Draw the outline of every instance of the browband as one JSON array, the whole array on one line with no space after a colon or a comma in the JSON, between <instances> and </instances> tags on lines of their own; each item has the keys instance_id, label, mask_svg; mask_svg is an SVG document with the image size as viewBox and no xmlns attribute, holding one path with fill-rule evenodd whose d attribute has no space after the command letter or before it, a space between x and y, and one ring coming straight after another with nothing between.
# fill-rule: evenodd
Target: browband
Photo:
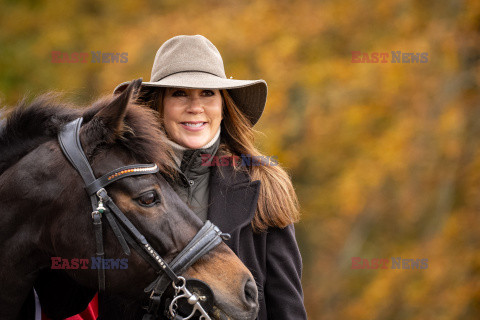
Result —
<instances>
[{"instance_id":1,"label":"browband","mask_svg":"<svg viewBox=\"0 0 480 320\"><path fill-rule=\"evenodd\" d=\"M137 175L150 174L155 173L159 171L157 164L135 164L121 167L108 173L88 184L85 188L88 194L91 195L95 194L97 191L113 182L114 182L125 177Z\"/></svg>"}]
</instances>

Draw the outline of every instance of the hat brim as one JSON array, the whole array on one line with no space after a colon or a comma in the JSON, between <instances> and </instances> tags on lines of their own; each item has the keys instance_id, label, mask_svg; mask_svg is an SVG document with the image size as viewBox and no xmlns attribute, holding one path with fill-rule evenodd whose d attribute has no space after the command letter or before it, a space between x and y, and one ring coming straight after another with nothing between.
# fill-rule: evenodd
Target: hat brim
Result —
<instances>
[{"instance_id":1,"label":"hat brim","mask_svg":"<svg viewBox=\"0 0 480 320\"><path fill-rule=\"evenodd\" d=\"M181 72L170 75L156 82L142 82L141 90L147 90L154 87L197 89L226 89L240 110L246 115L253 125L257 123L263 112L265 107L267 95L267 83L263 80L239 80L222 78L212 74L201 72ZM114 94L122 92L130 83L130 81L119 84L114 90Z\"/></svg>"}]
</instances>

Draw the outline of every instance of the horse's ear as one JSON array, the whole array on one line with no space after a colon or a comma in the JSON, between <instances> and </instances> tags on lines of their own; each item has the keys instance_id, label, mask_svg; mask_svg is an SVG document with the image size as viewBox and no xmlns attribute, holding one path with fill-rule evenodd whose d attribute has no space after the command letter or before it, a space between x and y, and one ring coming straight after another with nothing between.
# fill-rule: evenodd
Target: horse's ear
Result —
<instances>
[{"instance_id":1,"label":"horse's ear","mask_svg":"<svg viewBox=\"0 0 480 320\"><path fill-rule=\"evenodd\" d=\"M118 95L106 106L99 111L93 118L102 123L107 131L109 131L114 135L109 138L114 138L123 132L123 122L126 112L126 110L132 96L132 94L136 96L142 83L142 79L138 79L131 82L128 86L122 93Z\"/></svg>"},{"instance_id":2,"label":"horse's ear","mask_svg":"<svg viewBox=\"0 0 480 320\"><path fill-rule=\"evenodd\" d=\"M113 100L97 112L93 117L82 129L82 143L86 149L93 149L97 143L104 142L110 143L123 134L124 127L124 118L126 113L127 107L132 99L136 99L138 93L143 79L138 79L131 82L123 92L114 96Z\"/></svg>"}]
</instances>

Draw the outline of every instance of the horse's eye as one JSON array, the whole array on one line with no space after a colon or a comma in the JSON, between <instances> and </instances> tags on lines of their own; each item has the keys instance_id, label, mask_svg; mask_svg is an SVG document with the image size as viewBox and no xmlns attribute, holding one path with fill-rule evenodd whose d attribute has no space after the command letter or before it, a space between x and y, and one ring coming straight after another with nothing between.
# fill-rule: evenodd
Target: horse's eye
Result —
<instances>
[{"instance_id":1,"label":"horse's eye","mask_svg":"<svg viewBox=\"0 0 480 320\"><path fill-rule=\"evenodd\" d=\"M159 199L156 192L154 191L150 191L143 193L141 196L136 199L138 203L142 206L147 207L151 207L157 203L158 201L159 203Z\"/></svg>"}]
</instances>

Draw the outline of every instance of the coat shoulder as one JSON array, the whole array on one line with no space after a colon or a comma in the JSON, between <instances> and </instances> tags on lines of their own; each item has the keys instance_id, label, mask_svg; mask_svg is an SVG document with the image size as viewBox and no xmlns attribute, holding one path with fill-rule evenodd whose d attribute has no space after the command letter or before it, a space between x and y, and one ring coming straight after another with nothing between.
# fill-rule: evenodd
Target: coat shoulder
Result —
<instances>
[{"instance_id":1,"label":"coat shoulder","mask_svg":"<svg viewBox=\"0 0 480 320\"><path fill-rule=\"evenodd\" d=\"M210 182L208 219L218 226L223 232L231 233L238 229L240 229L251 223L254 217L256 211L260 187L260 181L251 181L250 177L247 172L234 170L233 168L223 167L213 167L211 175Z\"/></svg>"}]
</instances>

